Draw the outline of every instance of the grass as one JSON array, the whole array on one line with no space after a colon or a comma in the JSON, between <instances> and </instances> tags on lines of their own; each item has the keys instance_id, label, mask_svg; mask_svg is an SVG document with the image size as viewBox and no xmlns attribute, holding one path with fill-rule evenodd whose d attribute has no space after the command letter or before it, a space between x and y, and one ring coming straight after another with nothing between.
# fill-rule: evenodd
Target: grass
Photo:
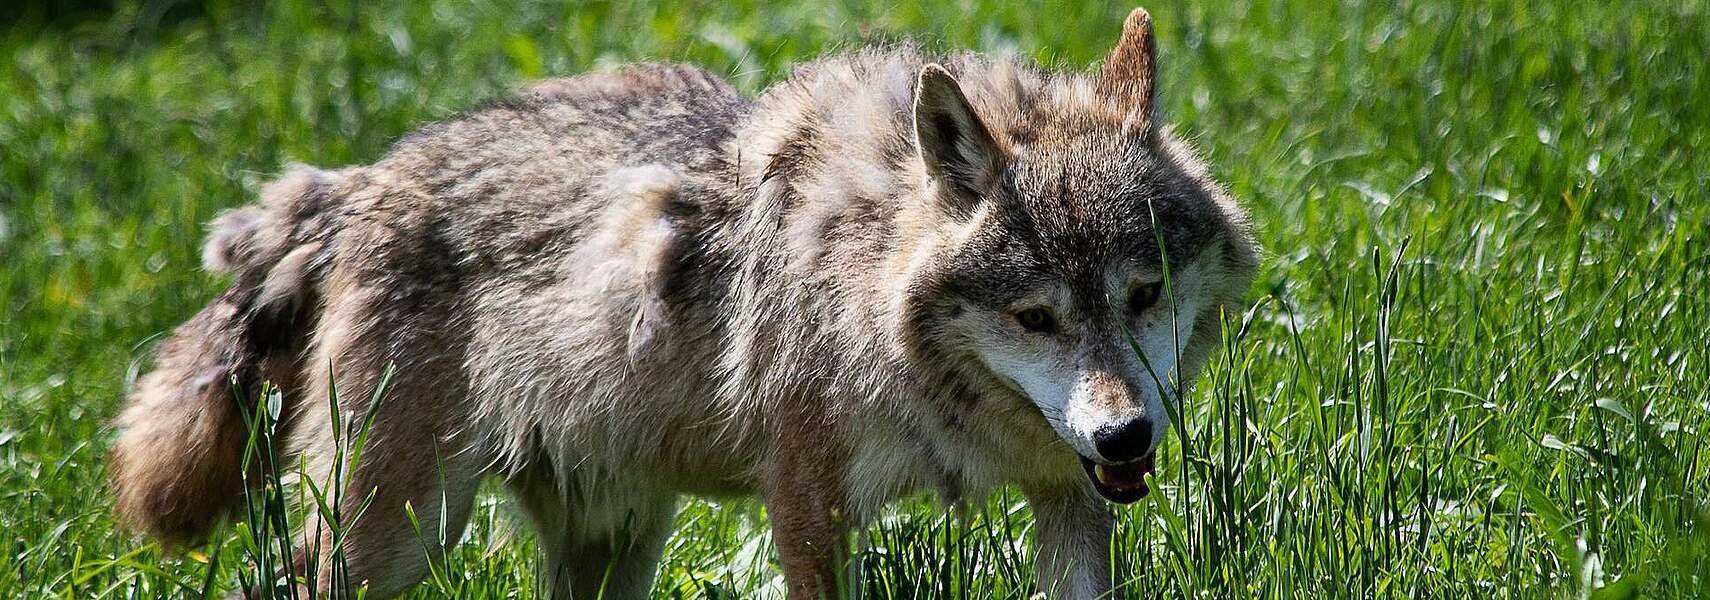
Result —
<instances>
[{"instance_id":1,"label":"grass","mask_svg":"<svg viewBox=\"0 0 1710 600\"><path fill-rule=\"evenodd\" d=\"M1710 146L1710 6L1694 1L1416 0L1402 3L1148 1L1159 28L1165 112L1211 157L1218 175L1252 210L1268 259L1246 312L1230 315L1224 348L1189 399L1160 464L1160 492L1120 513L1118 574L1130 597L1699 597L1710 594L1710 468L1705 465L1710 403ZM149 598L220 593L253 576L257 532L241 523L200 552L172 555L115 531L102 478L108 421L155 337L193 312L223 284L195 268L201 225L291 160L330 166L374 160L410 129L503 94L531 78L638 60L695 61L754 91L783 76L791 64L828 49L909 36L943 47L1017 51L1056 66L1087 67L1114 41L1125 5L968 0L909 7L875 0L772 6L753 0L685 3L432 0L414 3L120 2L108 13L45 17L28 8L0 32L0 597ZM1031 586L1027 510L1010 491L946 517L924 500L904 502L868 530L862 558L869 598L1018 597ZM763 513L752 503L692 503L684 509L654 593L660 597L750 597L777 588ZM531 537L498 494L482 498L469 535L416 597L533 598Z\"/></svg>"}]
</instances>

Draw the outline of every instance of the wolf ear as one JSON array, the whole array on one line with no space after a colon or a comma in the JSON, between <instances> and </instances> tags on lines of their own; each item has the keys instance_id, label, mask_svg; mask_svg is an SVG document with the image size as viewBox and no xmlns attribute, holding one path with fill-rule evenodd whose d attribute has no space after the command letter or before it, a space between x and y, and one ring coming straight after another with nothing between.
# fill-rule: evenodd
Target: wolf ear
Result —
<instances>
[{"instance_id":1,"label":"wolf ear","mask_svg":"<svg viewBox=\"0 0 1710 600\"><path fill-rule=\"evenodd\" d=\"M1121 38L1105 60L1097 76L1095 87L1098 93L1126 114L1125 126L1131 130L1148 130L1153 120L1154 108L1156 67L1155 44L1151 19L1145 9L1135 8L1124 21Z\"/></svg>"},{"instance_id":2,"label":"wolf ear","mask_svg":"<svg viewBox=\"0 0 1710 600\"><path fill-rule=\"evenodd\" d=\"M971 212L1002 170L1001 150L964 95L957 81L940 65L928 64L920 72L915 96L914 115L916 142L920 157L928 175L946 187L946 198L959 213Z\"/></svg>"}]
</instances>

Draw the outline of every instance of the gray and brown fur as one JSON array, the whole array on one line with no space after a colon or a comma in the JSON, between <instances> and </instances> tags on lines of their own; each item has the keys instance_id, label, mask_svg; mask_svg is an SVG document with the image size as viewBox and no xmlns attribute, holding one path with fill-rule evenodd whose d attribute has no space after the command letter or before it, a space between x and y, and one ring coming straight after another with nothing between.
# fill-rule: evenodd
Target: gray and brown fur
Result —
<instances>
[{"instance_id":1,"label":"gray and brown fur","mask_svg":"<svg viewBox=\"0 0 1710 600\"><path fill-rule=\"evenodd\" d=\"M1046 71L1020 60L973 55L936 56L908 47L867 50L814 61L751 101L695 66L645 66L540 83L520 98L415 132L376 164L326 171L298 166L262 193L262 202L216 220L204 257L207 268L233 274L233 285L167 340L121 416L112 467L120 517L145 533L175 543L194 543L241 500L245 425L233 393L272 380L283 388L289 436L280 449L324 477L333 457L328 368L348 418L360 418L388 364L395 372L349 491L376 499L345 541L350 578L377 599L403 592L425 575L429 560L401 509L408 503L424 528L457 540L483 476L502 477L539 530L553 597L645 597L680 494L759 495L766 504L792 599L832 594L846 534L897 496L926 488L953 499L1016 483L1035 507L1041 591L1060 598L1091 598L1109 592L1108 516L1075 457L1096 458L1064 436L1064 418L989 357L1061 352L1079 400L1158 423L1140 404L1146 384L1122 369L1110 273L1160 273L1160 232L1182 304L1196 308L1187 324L1169 324L1181 362L1164 375L1189 384L1215 343L1221 308L1241 299L1256 262L1242 213L1155 115L1150 21L1137 10L1100 75ZM1047 339L1021 335L1008 314L1018 300L1055 297L1064 328ZM1150 313L1129 323L1147 341L1160 317Z\"/></svg>"}]
</instances>

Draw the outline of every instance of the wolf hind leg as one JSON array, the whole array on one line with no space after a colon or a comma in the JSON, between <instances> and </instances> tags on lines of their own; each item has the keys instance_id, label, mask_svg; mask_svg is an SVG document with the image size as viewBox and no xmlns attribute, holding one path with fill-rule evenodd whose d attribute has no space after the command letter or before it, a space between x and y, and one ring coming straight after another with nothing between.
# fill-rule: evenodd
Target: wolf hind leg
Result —
<instances>
[{"instance_id":1,"label":"wolf hind leg","mask_svg":"<svg viewBox=\"0 0 1710 600\"><path fill-rule=\"evenodd\" d=\"M446 550L460 540L488 460L474 444L464 410L465 385L461 382L454 352L391 355L387 348L440 348L443 343L390 326L366 302L352 301L328 312L320 342L308 365L322 365L319 376L304 377L311 385L305 409L304 437L293 441L309 466L316 485L331 495L329 475L340 452L335 444L327 398L335 389L345 433L344 460L351 461L353 433L365 423L375 392L384 385L359 456L345 466L339 522L343 530L335 562L333 527L313 511L296 564L301 574L313 560L317 576L315 588L331 597L357 597L360 589L368 599L394 598L426 578L431 562L443 560ZM325 370L330 365L337 388L331 388ZM389 364L394 375L385 381Z\"/></svg>"},{"instance_id":2,"label":"wolf hind leg","mask_svg":"<svg viewBox=\"0 0 1710 600\"><path fill-rule=\"evenodd\" d=\"M542 468L511 480L511 487L536 528L544 558L539 584L552 600L638 600L648 598L663 550L670 533L677 507L676 495L668 492L620 491L628 485L619 481L586 486L584 482L572 483L570 489L559 485Z\"/></svg>"}]
</instances>

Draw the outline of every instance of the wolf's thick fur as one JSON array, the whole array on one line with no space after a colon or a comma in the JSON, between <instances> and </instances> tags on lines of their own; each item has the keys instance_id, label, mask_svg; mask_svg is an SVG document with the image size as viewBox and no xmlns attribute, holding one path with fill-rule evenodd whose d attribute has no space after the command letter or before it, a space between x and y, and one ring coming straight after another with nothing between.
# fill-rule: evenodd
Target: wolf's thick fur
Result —
<instances>
[{"instance_id":1,"label":"wolf's thick fur","mask_svg":"<svg viewBox=\"0 0 1710 600\"><path fill-rule=\"evenodd\" d=\"M539 529L554 597L643 597L681 494L758 494L766 504L792 598L817 598L834 590L845 533L899 495L926 488L952 499L1015 483L1034 506L1042 592L1083 599L1109 592L1109 515L1098 498L1137 499L1164 426L1165 379L1188 384L1215 345L1222 308L1243 294L1256 262L1242 213L1154 114L1151 22L1137 10L1098 75L1047 72L1020 61L974 55L932 56L908 47L856 52L811 63L752 101L694 66L647 66L538 84L524 96L412 134L379 163L327 172L300 166L263 192L261 203L217 220L203 259L209 268L234 274L233 286L171 336L119 419L112 466L120 516L151 536L193 543L241 497L246 426L233 394L271 379L283 388L289 437L279 450L324 477L332 459L329 368L345 411L358 420L388 364L396 371L349 489L376 499L345 540L350 579L387 598L418 582L438 548L423 549L402 511L408 503L424 530L458 538L483 475L502 476ZM1161 235L1172 281L1162 285ZM1148 360L1131 352L1130 332Z\"/></svg>"}]
</instances>

